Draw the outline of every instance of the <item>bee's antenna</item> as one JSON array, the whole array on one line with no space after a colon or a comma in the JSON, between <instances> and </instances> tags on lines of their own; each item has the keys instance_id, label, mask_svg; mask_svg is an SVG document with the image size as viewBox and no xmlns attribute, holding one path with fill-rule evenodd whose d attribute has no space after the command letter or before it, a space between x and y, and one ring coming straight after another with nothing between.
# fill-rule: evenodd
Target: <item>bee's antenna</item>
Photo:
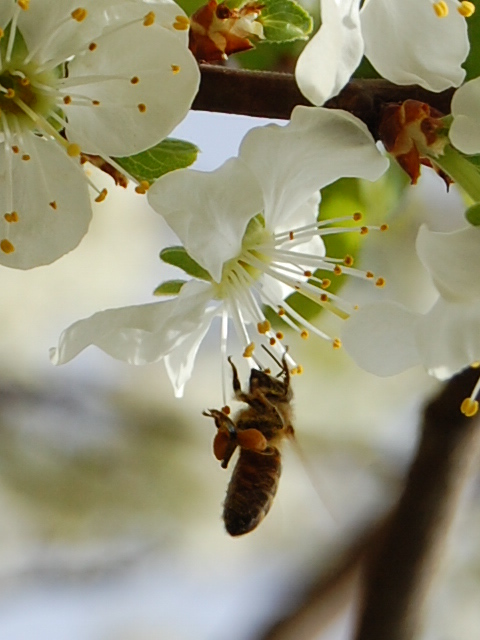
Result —
<instances>
[{"instance_id":1,"label":"bee's antenna","mask_svg":"<svg viewBox=\"0 0 480 640\"><path fill-rule=\"evenodd\" d=\"M283 374L284 370L284 366L280 360L263 344L261 344L261 346L265 351L274 361L281 369L280 373L275 377L279 377Z\"/></svg>"}]
</instances>

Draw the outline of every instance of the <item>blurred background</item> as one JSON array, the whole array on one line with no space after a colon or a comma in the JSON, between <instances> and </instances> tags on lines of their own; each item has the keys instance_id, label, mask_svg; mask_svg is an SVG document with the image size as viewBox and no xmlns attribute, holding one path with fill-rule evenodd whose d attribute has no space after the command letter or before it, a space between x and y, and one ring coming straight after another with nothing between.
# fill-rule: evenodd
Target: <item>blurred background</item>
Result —
<instances>
[{"instance_id":1,"label":"blurred background","mask_svg":"<svg viewBox=\"0 0 480 640\"><path fill-rule=\"evenodd\" d=\"M52 265L25 272L2 269L0 320L0 607L0 638L7 640L215 640L261 640L281 617L309 598L315 603L292 637L346 640L351 637L359 557L375 543L375 531L397 498L415 444L421 407L439 386L420 367L390 379L379 379L358 369L345 354L312 337L307 344L290 335L286 340L306 370L293 380L295 421L299 451L286 442L280 488L269 516L254 532L238 539L227 537L221 519L221 508L231 471L222 470L212 454L213 421L201 415L204 409L221 406L221 368L217 326L212 329L200 351L195 371L182 400L175 399L162 363L138 368L116 361L92 348L59 369L50 364L47 352L67 325L100 309L152 301L151 292L164 279L178 274L158 259L159 250L176 239L141 195L113 188L107 177L95 175L111 192L105 203L95 206L91 229L78 248ZM360 303L374 295L391 295L420 311L428 309L436 293L413 251L416 232L423 221L439 231L461 227L464 207L454 188L448 196L438 178L426 169L418 187L404 190L393 207L392 190L398 189L398 175L393 172L382 185L362 185L363 204L390 225L389 234L369 234L362 246L361 262L388 280L383 293L349 282L341 292ZM471 480L424 638L448 640L474 637L480 624L478 601L480 562L477 534L480 518L477 481ZM173 135L196 143L202 151L195 168L210 170L235 153L243 134L261 121L245 118L193 112ZM326 207L354 211L348 187L324 194ZM323 328L332 320L320 317Z\"/></svg>"}]
</instances>

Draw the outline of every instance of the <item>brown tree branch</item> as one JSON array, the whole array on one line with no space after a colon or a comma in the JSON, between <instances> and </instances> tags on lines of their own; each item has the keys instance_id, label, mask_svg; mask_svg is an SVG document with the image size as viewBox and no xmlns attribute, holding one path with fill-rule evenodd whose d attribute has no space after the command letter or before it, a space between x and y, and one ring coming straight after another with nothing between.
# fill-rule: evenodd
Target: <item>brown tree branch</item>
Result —
<instances>
[{"instance_id":1,"label":"brown tree branch","mask_svg":"<svg viewBox=\"0 0 480 640\"><path fill-rule=\"evenodd\" d=\"M468 369L451 379L440 394L425 410L422 433L415 458L410 469L403 494L384 538L367 568L362 605L360 611L356 640L410 640L420 637L429 591L440 565L446 541L471 464L480 448L480 432L478 419L467 418L461 414L459 409L461 402L470 392L478 376L478 370Z\"/></svg>"},{"instance_id":2,"label":"brown tree branch","mask_svg":"<svg viewBox=\"0 0 480 640\"><path fill-rule=\"evenodd\" d=\"M300 92L292 74L238 69L206 64L201 64L201 85L192 107L196 110L237 114L270 118L289 119L293 108L298 105L312 105ZM429 104L445 114L449 113L453 89L438 93L433 93L416 86L398 86L382 79L352 80L339 95L326 103L326 107L345 109L358 117L367 124L374 137L378 139L378 127L383 105L394 102L402 102L407 99L415 99Z\"/></svg>"},{"instance_id":3,"label":"brown tree branch","mask_svg":"<svg viewBox=\"0 0 480 640\"><path fill-rule=\"evenodd\" d=\"M372 547L377 544L388 519L384 518L370 523L363 531L357 533L355 538L336 556L332 560L327 568L323 562L317 575L313 580L296 599L292 598L286 605L282 616L271 622L263 632L256 636L256 640L314 640L352 600L358 588L360 569L362 562Z\"/></svg>"}]
</instances>

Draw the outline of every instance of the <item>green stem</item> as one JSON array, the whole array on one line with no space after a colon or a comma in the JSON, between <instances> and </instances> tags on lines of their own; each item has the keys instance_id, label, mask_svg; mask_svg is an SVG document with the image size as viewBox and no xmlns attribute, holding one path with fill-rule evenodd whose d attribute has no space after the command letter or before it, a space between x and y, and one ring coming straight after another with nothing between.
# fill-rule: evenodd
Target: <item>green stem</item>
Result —
<instances>
[{"instance_id":1,"label":"green stem","mask_svg":"<svg viewBox=\"0 0 480 640\"><path fill-rule=\"evenodd\" d=\"M464 156L450 145L446 145L444 154L434 159L435 164L441 168L446 173L467 193L474 202L480 202L480 173L477 167Z\"/></svg>"}]
</instances>

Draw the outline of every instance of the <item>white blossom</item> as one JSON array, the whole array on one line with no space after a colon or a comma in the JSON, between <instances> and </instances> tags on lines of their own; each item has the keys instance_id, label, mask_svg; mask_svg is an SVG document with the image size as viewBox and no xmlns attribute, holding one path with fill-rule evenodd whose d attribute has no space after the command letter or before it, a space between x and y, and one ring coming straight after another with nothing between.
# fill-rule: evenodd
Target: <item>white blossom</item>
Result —
<instances>
[{"instance_id":1,"label":"white blossom","mask_svg":"<svg viewBox=\"0 0 480 640\"><path fill-rule=\"evenodd\" d=\"M462 85L455 93L452 100L451 109L453 120L449 133L450 140L455 147L466 154L480 154L480 78L476 78Z\"/></svg>"},{"instance_id":2,"label":"white blossom","mask_svg":"<svg viewBox=\"0 0 480 640\"><path fill-rule=\"evenodd\" d=\"M330 274L351 273L363 278L373 278L373 274L356 271L349 261L326 258L322 235L344 231L358 233L360 227L342 229L335 226L336 221L318 222L319 189L342 176L355 176L375 180L385 171L388 163L379 153L369 132L361 122L346 112L297 107L288 126L271 125L251 130L242 142L239 155L211 173L185 169L166 174L155 183L148 192L149 202L166 220L179 237L188 253L205 272L203 279L192 279L184 285L175 299L134 307L104 311L77 322L62 333L57 349L51 350L54 364L66 363L92 343L113 356L134 364L142 364L163 359L177 395L181 395L185 384L191 375L197 351L214 317L221 316L221 351L224 364L227 356L228 322L230 318L243 347L243 355L258 366L262 359L262 350L254 347L263 344L279 356L285 353L281 334L275 331L265 317L260 303L268 305L304 338L312 331L339 347L339 340L325 334L300 316L284 299L290 292L297 291L340 316L347 317L354 307L328 292L329 280L314 273L317 268ZM299 370L289 354L290 368Z\"/></svg>"},{"instance_id":3,"label":"white blossom","mask_svg":"<svg viewBox=\"0 0 480 640\"><path fill-rule=\"evenodd\" d=\"M480 229L472 227L449 233L434 232L422 225L417 238L417 253L429 273L438 291L438 299L426 313L414 312L392 301L377 302L365 305L349 318L342 336L345 349L362 368L380 376L394 375L420 363L432 375L440 379L447 379L463 369L480 361L480 279ZM466 405L465 412L469 413L474 406L474 399L479 390L477 385Z\"/></svg>"},{"instance_id":4,"label":"white blossom","mask_svg":"<svg viewBox=\"0 0 480 640\"><path fill-rule=\"evenodd\" d=\"M429 90L438 92L452 86L460 86L466 74L461 66L470 51L465 17L474 11L473 3L448 0L437 2L430 0L366 0L360 10L360 0L320 0L322 25L299 56L296 69L296 80L301 91L313 104L321 105L340 91L350 79L364 54L381 76L399 85L417 84Z\"/></svg>"},{"instance_id":5,"label":"white blossom","mask_svg":"<svg viewBox=\"0 0 480 640\"><path fill-rule=\"evenodd\" d=\"M137 2L122 0L113 4L104 0L85 0L80 8L73 0L24 0L17 2L4 0L0 10L0 25L4 33L0 43L0 264L23 269L51 262L75 247L86 232L92 215L88 184L96 191L99 202L106 194L88 180L81 164L81 153L97 155L114 164L110 156L128 156L152 146L168 135L186 114L198 88L199 70L185 43L189 20L174 2Z\"/></svg>"}]
</instances>

